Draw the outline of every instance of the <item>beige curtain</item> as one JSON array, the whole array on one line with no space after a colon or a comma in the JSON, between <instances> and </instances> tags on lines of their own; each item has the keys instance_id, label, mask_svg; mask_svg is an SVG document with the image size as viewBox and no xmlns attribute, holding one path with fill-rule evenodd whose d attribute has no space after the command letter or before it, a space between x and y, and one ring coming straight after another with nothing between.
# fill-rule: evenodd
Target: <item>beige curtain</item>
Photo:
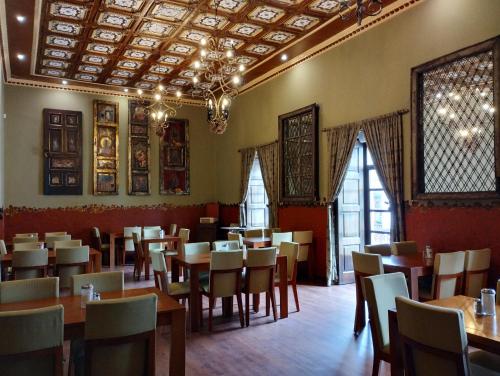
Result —
<instances>
[{"instance_id":1,"label":"beige curtain","mask_svg":"<svg viewBox=\"0 0 500 376\"><path fill-rule=\"evenodd\" d=\"M358 122L344 126L331 128L326 131L327 135L327 149L329 153L329 162L328 166L329 172L328 200L332 203L336 200L341 190L343 181L346 174L353 150L357 140L361 126ZM327 285L330 285L335 274L335 268L336 268L334 255L335 239L334 219L329 214L330 227L331 231L329 239L329 245L327 253Z\"/></svg>"},{"instance_id":2,"label":"beige curtain","mask_svg":"<svg viewBox=\"0 0 500 376\"><path fill-rule=\"evenodd\" d=\"M249 179L250 174L255 157L256 149L252 147L240 150L241 156L241 170L240 193L240 226L246 226L247 223L245 207L245 203L248 191Z\"/></svg>"},{"instance_id":3,"label":"beige curtain","mask_svg":"<svg viewBox=\"0 0 500 376\"><path fill-rule=\"evenodd\" d=\"M257 147L257 153L259 160L264 184L269 202L269 228L278 227L278 186L279 182L278 167L278 142L274 142L263 146Z\"/></svg>"},{"instance_id":4,"label":"beige curtain","mask_svg":"<svg viewBox=\"0 0 500 376\"><path fill-rule=\"evenodd\" d=\"M367 145L372 155L376 169L378 173L384 189L389 199L392 217L391 226L391 241L399 241L404 239L405 230L404 226L403 177L403 158L402 113L394 113L389 115L365 121L363 127Z\"/></svg>"}]
</instances>

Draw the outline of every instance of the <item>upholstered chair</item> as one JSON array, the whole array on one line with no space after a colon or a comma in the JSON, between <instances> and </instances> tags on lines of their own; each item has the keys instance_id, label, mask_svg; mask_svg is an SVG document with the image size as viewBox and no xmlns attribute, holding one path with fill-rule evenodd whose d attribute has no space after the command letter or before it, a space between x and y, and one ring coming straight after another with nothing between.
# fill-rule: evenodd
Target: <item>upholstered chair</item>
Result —
<instances>
[{"instance_id":1,"label":"upholstered chair","mask_svg":"<svg viewBox=\"0 0 500 376\"><path fill-rule=\"evenodd\" d=\"M277 247L279 249L282 242L292 242L293 240L293 233L291 232L281 232L279 233L273 233L271 237L273 247Z\"/></svg>"},{"instance_id":2,"label":"upholstered chair","mask_svg":"<svg viewBox=\"0 0 500 376\"><path fill-rule=\"evenodd\" d=\"M101 292L105 292L120 291L124 290L124 271L112 271L108 272L90 273L73 275L71 276L72 284L72 295L77 296L81 295L81 288L83 285L92 284L94 288L94 291L101 293Z\"/></svg>"},{"instance_id":3,"label":"upholstered chair","mask_svg":"<svg viewBox=\"0 0 500 376\"><path fill-rule=\"evenodd\" d=\"M403 241L399 242L395 242L391 244L391 251L393 255L408 255L415 254L418 252L417 243L414 241Z\"/></svg>"},{"instance_id":4,"label":"upholstered chair","mask_svg":"<svg viewBox=\"0 0 500 376\"><path fill-rule=\"evenodd\" d=\"M301 311L300 310L298 294L297 285L297 268L298 264L297 262L300 244L293 242L288 242L282 241L279 250L279 256L287 256L287 282L288 286L291 286L293 292L295 304L297 312ZM280 270L278 270L278 274L275 278L275 286L279 286L280 279L286 277L282 275Z\"/></svg>"},{"instance_id":5,"label":"upholstered chair","mask_svg":"<svg viewBox=\"0 0 500 376\"><path fill-rule=\"evenodd\" d=\"M171 224L170 224L169 228L169 232L168 234L172 236L175 236L177 232L177 224L173 223Z\"/></svg>"},{"instance_id":6,"label":"upholstered chair","mask_svg":"<svg viewBox=\"0 0 500 376\"><path fill-rule=\"evenodd\" d=\"M179 282L169 282L168 277L168 269L167 264L165 260L165 256L162 252L154 251L150 253L154 273L155 285L158 288L166 294L178 300L180 299L184 300L189 298L190 292L190 285L189 281Z\"/></svg>"},{"instance_id":7,"label":"upholstered chair","mask_svg":"<svg viewBox=\"0 0 500 376\"><path fill-rule=\"evenodd\" d=\"M24 301L59 297L59 277L47 277L45 278L39 278L9 281L0 283L0 304L12 303Z\"/></svg>"},{"instance_id":8,"label":"upholstered chair","mask_svg":"<svg viewBox=\"0 0 500 376\"><path fill-rule=\"evenodd\" d=\"M39 250L44 248L44 242L25 242L21 243L14 243L13 246L13 251L32 250Z\"/></svg>"},{"instance_id":9,"label":"upholstered chair","mask_svg":"<svg viewBox=\"0 0 500 376\"><path fill-rule=\"evenodd\" d=\"M432 284L430 291L422 286L419 290L419 295L422 300L442 299L460 294L462 290L463 273L464 269L465 252L461 252L441 253L437 253L434 262L434 268Z\"/></svg>"},{"instance_id":10,"label":"upholstered chair","mask_svg":"<svg viewBox=\"0 0 500 376\"><path fill-rule=\"evenodd\" d=\"M83 246L82 245L82 240L63 240L61 241L54 241L54 250L56 250L59 248L79 247Z\"/></svg>"},{"instance_id":11,"label":"upholstered chair","mask_svg":"<svg viewBox=\"0 0 500 376\"><path fill-rule=\"evenodd\" d=\"M14 236L13 241L14 247L16 244L23 243L31 243L38 242L38 236L24 236L20 237L15 237Z\"/></svg>"},{"instance_id":12,"label":"upholstered chair","mask_svg":"<svg viewBox=\"0 0 500 376\"><path fill-rule=\"evenodd\" d=\"M49 376L63 376L63 344L64 318L62 305L56 305L45 308L0 312L0 324L2 340L0 342L0 376L21 376L26 375Z\"/></svg>"},{"instance_id":13,"label":"upholstered chair","mask_svg":"<svg viewBox=\"0 0 500 376\"><path fill-rule=\"evenodd\" d=\"M213 311L215 306L216 298L228 298L236 295L241 327L244 327L244 319L241 294L242 286L243 251L240 250L236 251L223 251L225 252L213 251L211 254L209 284L202 283L203 292L209 299L209 331L212 331Z\"/></svg>"},{"instance_id":14,"label":"upholstered chair","mask_svg":"<svg viewBox=\"0 0 500 376\"><path fill-rule=\"evenodd\" d=\"M281 229L279 228L265 228L264 230L263 228L263 233L264 237L271 237L273 233L277 232L275 233L281 232Z\"/></svg>"},{"instance_id":15,"label":"upholstered chair","mask_svg":"<svg viewBox=\"0 0 500 376\"><path fill-rule=\"evenodd\" d=\"M307 271L309 279L313 276L313 255L312 251L313 241L313 231L293 231L293 242L296 242L300 244L299 248L298 261L300 263L307 263Z\"/></svg>"},{"instance_id":16,"label":"upholstered chair","mask_svg":"<svg viewBox=\"0 0 500 376\"><path fill-rule=\"evenodd\" d=\"M210 253L210 243L208 242L196 242L192 243L188 243L184 245L184 251L186 256L189 255L206 254Z\"/></svg>"},{"instance_id":17,"label":"upholstered chair","mask_svg":"<svg viewBox=\"0 0 500 376\"><path fill-rule=\"evenodd\" d=\"M277 316L275 292L274 286L276 262L277 250L274 246L268 248L252 249L248 249L247 253L244 290L245 296L245 312L246 326L249 326L250 314L250 294L258 294L265 292L269 299L266 298L266 303L270 300L272 307L274 321L277 321ZM266 315L269 315L269 306L266 306Z\"/></svg>"},{"instance_id":18,"label":"upholstered chair","mask_svg":"<svg viewBox=\"0 0 500 376\"><path fill-rule=\"evenodd\" d=\"M55 275L59 276L60 280L60 288L72 288L72 283L71 276L88 272L89 266L89 247L86 246L79 247L59 248L56 252L56 258Z\"/></svg>"},{"instance_id":19,"label":"upholstered chair","mask_svg":"<svg viewBox=\"0 0 500 376\"><path fill-rule=\"evenodd\" d=\"M467 250L465 253L465 262L464 295L474 297L476 298L480 296L480 292L482 288L486 287L488 274L490 266L491 253L491 249L487 248L486 249L474 250Z\"/></svg>"},{"instance_id":20,"label":"upholstered chair","mask_svg":"<svg viewBox=\"0 0 500 376\"><path fill-rule=\"evenodd\" d=\"M150 227L144 227L143 232L144 239L151 238L160 238L160 234L162 230L160 226L152 226ZM160 251L164 249L166 244L162 243L150 243L149 246L149 250L152 251Z\"/></svg>"},{"instance_id":21,"label":"upholstered chair","mask_svg":"<svg viewBox=\"0 0 500 376\"><path fill-rule=\"evenodd\" d=\"M231 241L238 241L239 243L239 248L242 249L243 249L244 244L243 241L243 237L241 233L238 233L228 232L228 240Z\"/></svg>"},{"instance_id":22,"label":"upholstered chair","mask_svg":"<svg viewBox=\"0 0 500 376\"><path fill-rule=\"evenodd\" d=\"M14 237L19 238L26 238L26 237L30 238L34 238L38 239L38 233L18 233L14 235Z\"/></svg>"},{"instance_id":23,"label":"upholstered chair","mask_svg":"<svg viewBox=\"0 0 500 376\"><path fill-rule=\"evenodd\" d=\"M500 371L500 357L483 351L475 351L469 355L467 338L464 323L464 314L462 310L432 306L428 304L422 303L403 297L396 297L396 302L398 325L404 356L405 374L419 376L432 376L497 375Z\"/></svg>"},{"instance_id":24,"label":"upholstered chair","mask_svg":"<svg viewBox=\"0 0 500 376\"><path fill-rule=\"evenodd\" d=\"M364 249L365 253L374 254L378 254L382 256L389 256L392 254L391 249L391 245L389 244L379 244L375 245L365 245Z\"/></svg>"},{"instance_id":25,"label":"upholstered chair","mask_svg":"<svg viewBox=\"0 0 500 376\"><path fill-rule=\"evenodd\" d=\"M7 254L7 250L5 242L3 239L0 239L0 259Z\"/></svg>"},{"instance_id":26,"label":"upholstered chair","mask_svg":"<svg viewBox=\"0 0 500 376\"><path fill-rule=\"evenodd\" d=\"M228 240L227 241L223 240L221 241L217 241L213 242L213 249L216 251L237 250L241 249L240 244L238 240L234 241Z\"/></svg>"},{"instance_id":27,"label":"upholstered chair","mask_svg":"<svg viewBox=\"0 0 500 376\"><path fill-rule=\"evenodd\" d=\"M188 243L190 238L190 229L184 228L180 228L178 235L181 239L181 243L179 249L182 250L184 249L184 245Z\"/></svg>"},{"instance_id":28,"label":"upholstered chair","mask_svg":"<svg viewBox=\"0 0 500 376\"><path fill-rule=\"evenodd\" d=\"M58 232L46 232L45 234L45 238L47 237L56 236L60 236L67 235L67 232L65 231L62 231Z\"/></svg>"},{"instance_id":29,"label":"upholstered chair","mask_svg":"<svg viewBox=\"0 0 500 376\"><path fill-rule=\"evenodd\" d=\"M254 237L258 237L260 238L264 236L264 232L263 229L252 229L250 230L245 230L244 232L244 236L245 238Z\"/></svg>"},{"instance_id":30,"label":"upholstered chair","mask_svg":"<svg viewBox=\"0 0 500 376\"><path fill-rule=\"evenodd\" d=\"M138 226L133 226L135 227L124 227L123 233L124 235L124 245L122 255L122 263L124 266L127 252L129 253L133 253L135 256L135 250L133 238L133 233L137 233L139 237L139 239L142 235L142 228Z\"/></svg>"},{"instance_id":31,"label":"upholstered chair","mask_svg":"<svg viewBox=\"0 0 500 376\"><path fill-rule=\"evenodd\" d=\"M109 265L109 260L110 244L108 243L104 243L100 231L98 227L93 227L91 230L91 247L95 249L100 252L103 256L107 256L107 262Z\"/></svg>"},{"instance_id":32,"label":"upholstered chair","mask_svg":"<svg viewBox=\"0 0 500 376\"><path fill-rule=\"evenodd\" d=\"M368 276L384 274L384 271L381 256L378 254L370 254L358 252L352 252L352 256L356 293L356 305L355 314L354 331L355 335L359 334L366 324L365 309L364 284L363 278Z\"/></svg>"},{"instance_id":33,"label":"upholstered chair","mask_svg":"<svg viewBox=\"0 0 500 376\"><path fill-rule=\"evenodd\" d=\"M12 257L12 274L14 279L26 279L44 277L47 275L48 259L48 249L39 249L37 250L29 250L13 252Z\"/></svg>"},{"instance_id":34,"label":"upholstered chair","mask_svg":"<svg viewBox=\"0 0 500 376\"><path fill-rule=\"evenodd\" d=\"M376 275L364 278L365 293L370 319L370 325L374 352L373 369L372 375L375 376L379 374L380 363L382 360L390 363L391 359L389 345L389 335L388 310L395 308L395 297L400 296L409 297L407 285L405 277L403 273L394 273L390 274L384 274Z\"/></svg>"},{"instance_id":35,"label":"upholstered chair","mask_svg":"<svg viewBox=\"0 0 500 376\"><path fill-rule=\"evenodd\" d=\"M155 230L159 231L162 230L161 226L144 226L143 229L143 233L144 237L146 237L144 233L145 230Z\"/></svg>"},{"instance_id":36,"label":"upholstered chair","mask_svg":"<svg viewBox=\"0 0 500 376\"><path fill-rule=\"evenodd\" d=\"M153 376L155 368L155 339L157 294L149 294L130 298L110 299L89 302L86 307L85 338L84 360L86 375L98 376L119 375L144 375Z\"/></svg>"},{"instance_id":37,"label":"upholstered chair","mask_svg":"<svg viewBox=\"0 0 500 376\"><path fill-rule=\"evenodd\" d=\"M52 249L54 248L54 245L56 241L66 241L71 240L71 235L63 234L65 235L46 235L45 238L45 244L47 248Z\"/></svg>"}]
</instances>

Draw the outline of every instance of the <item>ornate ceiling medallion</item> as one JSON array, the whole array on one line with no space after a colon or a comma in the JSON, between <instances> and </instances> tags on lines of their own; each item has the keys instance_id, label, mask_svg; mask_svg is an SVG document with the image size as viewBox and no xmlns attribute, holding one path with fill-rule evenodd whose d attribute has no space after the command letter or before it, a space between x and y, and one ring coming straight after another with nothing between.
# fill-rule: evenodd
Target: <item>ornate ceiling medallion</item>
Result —
<instances>
[{"instance_id":1,"label":"ornate ceiling medallion","mask_svg":"<svg viewBox=\"0 0 500 376\"><path fill-rule=\"evenodd\" d=\"M99 66L87 65L80 65L78 68L79 71L89 73L99 74L102 72L103 68Z\"/></svg>"},{"instance_id":2,"label":"ornate ceiling medallion","mask_svg":"<svg viewBox=\"0 0 500 376\"><path fill-rule=\"evenodd\" d=\"M171 34L175 30L175 26L165 23L154 21L147 21L142 24L139 31L144 34L151 35L155 37L165 37Z\"/></svg>"},{"instance_id":3,"label":"ornate ceiling medallion","mask_svg":"<svg viewBox=\"0 0 500 376\"><path fill-rule=\"evenodd\" d=\"M103 65L107 64L108 60L109 60L107 57L94 55L84 55L82 58L82 62L84 62L94 64Z\"/></svg>"},{"instance_id":4,"label":"ornate ceiling medallion","mask_svg":"<svg viewBox=\"0 0 500 376\"><path fill-rule=\"evenodd\" d=\"M161 56L158 60L159 63L164 64L173 65L177 65L181 64L184 60L184 58L178 56L168 55L163 55L165 56Z\"/></svg>"},{"instance_id":5,"label":"ornate ceiling medallion","mask_svg":"<svg viewBox=\"0 0 500 376\"><path fill-rule=\"evenodd\" d=\"M317 0L310 4L309 6L309 10L310 9L317 12L328 13L332 13L338 10L338 1L336 0Z\"/></svg>"},{"instance_id":6,"label":"ornate ceiling medallion","mask_svg":"<svg viewBox=\"0 0 500 376\"><path fill-rule=\"evenodd\" d=\"M50 21L49 20L48 29L49 30L53 32L60 33L77 36L81 33L82 29L81 25L75 23L65 22L54 20Z\"/></svg>"},{"instance_id":7,"label":"ornate ceiling medallion","mask_svg":"<svg viewBox=\"0 0 500 376\"><path fill-rule=\"evenodd\" d=\"M284 44L289 42L296 37L295 36L295 35L291 33L282 31L273 31L268 33L262 38L265 40L269 42L279 43L280 44Z\"/></svg>"},{"instance_id":8,"label":"ornate ceiling medallion","mask_svg":"<svg viewBox=\"0 0 500 376\"><path fill-rule=\"evenodd\" d=\"M122 60L117 63L117 66L122 68L129 69L138 69L142 64L142 62L135 61L129 60Z\"/></svg>"},{"instance_id":9,"label":"ornate ceiling medallion","mask_svg":"<svg viewBox=\"0 0 500 376\"><path fill-rule=\"evenodd\" d=\"M130 44L134 46L145 48L153 49L158 47L160 43L160 40L155 38L147 37L142 37L138 36L140 37L135 37Z\"/></svg>"},{"instance_id":10,"label":"ornate ceiling medallion","mask_svg":"<svg viewBox=\"0 0 500 376\"><path fill-rule=\"evenodd\" d=\"M50 5L50 14L54 16L73 19L78 20L83 20L87 14L88 10L85 6L60 2L55 2Z\"/></svg>"},{"instance_id":11,"label":"ornate ceiling medallion","mask_svg":"<svg viewBox=\"0 0 500 376\"><path fill-rule=\"evenodd\" d=\"M154 65L150 68L150 72L160 74L168 74L172 72L174 70L171 67L157 64L158 65Z\"/></svg>"},{"instance_id":12,"label":"ornate ceiling medallion","mask_svg":"<svg viewBox=\"0 0 500 376\"><path fill-rule=\"evenodd\" d=\"M93 39L109 42L117 43L121 41L124 35L123 32L113 30L103 29L97 29L93 31L92 36Z\"/></svg>"},{"instance_id":13,"label":"ornate ceiling medallion","mask_svg":"<svg viewBox=\"0 0 500 376\"><path fill-rule=\"evenodd\" d=\"M264 29L262 27L257 25L246 23L240 23L242 24L237 24L233 26L229 31L233 34L238 35L246 37L254 37L261 33Z\"/></svg>"},{"instance_id":14,"label":"ornate ceiling medallion","mask_svg":"<svg viewBox=\"0 0 500 376\"><path fill-rule=\"evenodd\" d=\"M320 20L316 17L308 16L309 15L300 14L302 15L298 15L294 16L285 22L284 26L294 29L304 31L309 29L316 25L319 21Z\"/></svg>"},{"instance_id":15,"label":"ornate ceiling medallion","mask_svg":"<svg viewBox=\"0 0 500 376\"><path fill-rule=\"evenodd\" d=\"M249 2L249 0L221 0L219 1L215 0L211 0L210 3L210 8L215 9L217 8L218 10L230 13L237 13L246 6Z\"/></svg>"},{"instance_id":16,"label":"ornate ceiling medallion","mask_svg":"<svg viewBox=\"0 0 500 376\"><path fill-rule=\"evenodd\" d=\"M108 12L100 13L97 23L101 26L107 26L120 28L124 29L130 26L134 19L133 17L121 14Z\"/></svg>"},{"instance_id":17,"label":"ornate ceiling medallion","mask_svg":"<svg viewBox=\"0 0 500 376\"><path fill-rule=\"evenodd\" d=\"M281 9L273 7L267 6L259 6L248 14L248 18L252 20L257 21L268 23L273 23L277 21L285 15L285 11Z\"/></svg>"},{"instance_id":18,"label":"ornate ceiling medallion","mask_svg":"<svg viewBox=\"0 0 500 376\"><path fill-rule=\"evenodd\" d=\"M160 76L155 74L146 74L142 76L142 79L146 81L158 82L162 80L164 78Z\"/></svg>"},{"instance_id":19,"label":"ornate ceiling medallion","mask_svg":"<svg viewBox=\"0 0 500 376\"><path fill-rule=\"evenodd\" d=\"M105 3L107 7L126 11L131 12L136 12L141 9L142 5L143 5L145 0L106 0Z\"/></svg>"},{"instance_id":20,"label":"ornate ceiling medallion","mask_svg":"<svg viewBox=\"0 0 500 376\"><path fill-rule=\"evenodd\" d=\"M116 46L97 43L89 43L87 46L87 50L91 52L99 53L104 54L112 54L116 48Z\"/></svg>"},{"instance_id":21,"label":"ornate ceiling medallion","mask_svg":"<svg viewBox=\"0 0 500 376\"><path fill-rule=\"evenodd\" d=\"M118 85L123 86L121 85L126 85L128 81L124 79L120 78L116 78L112 77L114 78L108 78L106 81L106 83L113 85Z\"/></svg>"},{"instance_id":22,"label":"ornate ceiling medallion","mask_svg":"<svg viewBox=\"0 0 500 376\"><path fill-rule=\"evenodd\" d=\"M170 3L160 3L154 7L151 13L151 16L158 19L174 22L181 22L186 18L189 13L189 9L181 6Z\"/></svg>"},{"instance_id":23,"label":"ornate ceiling medallion","mask_svg":"<svg viewBox=\"0 0 500 376\"><path fill-rule=\"evenodd\" d=\"M127 50L126 52L125 50L124 57L125 57L133 59L143 60L148 58L151 54L151 52L149 52L141 50Z\"/></svg>"},{"instance_id":24,"label":"ornate ceiling medallion","mask_svg":"<svg viewBox=\"0 0 500 376\"><path fill-rule=\"evenodd\" d=\"M184 55L189 55L193 54L196 50L196 47L190 45L178 43L173 43L168 47L167 51L170 52L179 54Z\"/></svg>"},{"instance_id":25,"label":"ornate ceiling medallion","mask_svg":"<svg viewBox=\"0 0 500 376\"><path fill-rule=\"evenodd\" d=\"M111 74L113 76L121 77L126 78L130 78L135 74L131 71L127 70L113 70Z\"/></svg>"},{"instance_id":26,"label":"ornate ceiling medallion","mask_svg":"<svg viewBox=\"0 0 500 376\"><path fill-rule=\"evenodd\" d=\"M59 60L50 60L44 59L41 64L49 68L66 69L69 65L67 62Z\"/></svg>"},{"instance_id":27,"label":"ornate ceiling medallion","mask_svg":"<svg viewBox=\"0 0 500 376\"><path fill-rule=\"evenodd\" d=\"M78 41L75 39L66 37L49 35L46 39L46 43L49 45L60 47L70 48L74 48L76 45Z\"/></svg>"},{"instance_id":28,"label":"ornate ceiling medallion","mask_svg":"<svg viewBox=\"0 0 500 376\"><path fill-rule=\"evenodd\" d=\"M203 38L207 38L209 35L207 32L199 30L191 29L193 30L185 30L181 33L179 37L185 41L199 43Z\"/></svg>"},{"instance_id":29,"label":"ornate ceiling medallion","mask_svg":"<svg viewBox=\"0 0 500 376\"><path fill-rule=\"evenodd\" d=\"M272 52L277 48L274 47L269 45L259 44L253 44L246 48L246 51L255 54L262 55L266 55Z\"/></svg>"},{"instance_id":30,"label":"ornate ceiling medallion","mask_svg":"<svg viewBox=\"0 0 500 376\"><path fill-rule=\"evenodd\" d=\"M55 69L41 69L41 73L44 75L47 75L57 77L63 77L67 74L64 71Z\"/></svg>"},{"instance_id":31,"label":"ornate ceiling medallion","mask_svg":"<svg viewBox=\"0 0 500 376\"><path fill-rule=\"evenodd\" d=\"M97 76L91 74L83 73L78 73L74 75L74 77L75 79L84 81L93 82L97 81Z\"/></svg>"},{"instance_id":32,"label":"ornate ceiling medallion","mask_svg":"<svg viewBox=\"0 0 500 376\"><path fill-rule=\"evenodd\" d=\"M228 21L226 17L218 15L206 13L202 13L197 16L193 22L193 25L198 26L203 28L214 29L222 29L227 25Z\"/></svg>"},{"instance_id":33,"label":"ornate ceiling medallion","mask_svg":"<svg viewBox=\"0 0 500 376\"><path fill-rule=\"evenodd\" d=\"M44 55L46 56L54 58L64 59L66 60L71 59L74 53L70 51L53 49L49 48L44 50Z\"/></svg>"}]
</instances>

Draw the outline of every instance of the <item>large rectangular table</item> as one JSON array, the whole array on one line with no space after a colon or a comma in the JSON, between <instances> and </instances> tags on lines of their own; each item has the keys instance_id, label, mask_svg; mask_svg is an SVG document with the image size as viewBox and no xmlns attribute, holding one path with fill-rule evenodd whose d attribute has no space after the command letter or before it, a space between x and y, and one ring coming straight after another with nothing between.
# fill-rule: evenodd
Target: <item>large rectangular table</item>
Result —
<instances>
[{"instance_id":1,"label":"large rectangular table","mask_svg":"<svg viewBox=\"0 0 500 376\"><path fill-rule=\"evenodd\" d=\"M249 248L255 248L270 247L272 244L272 239L269 237L246 237L244 238L243 239L243 243Z\"/></svg>"},{"instance_id":2,"label":"large rectangular table","mask_svg":"<svg viewBox=\"0 0 500 376\"><path fill-rule=\"evenodd\" d=\"M185 307L156 288L140 288L121 291L101 293L101 299L111 299L137 296L154 293L158 296L157 311L157 326L171 325L171 339L169 375L181 376L185 375ZM81 300L81 296L67 296L63 297L35 300L4 304L0 304L0 312L31 309L51 306L61 304L64 308L64 336L65 340L81 339L84 338L85 319L85 310L80 307Z\"/></svg>"},{"instance_id":3,"label":"large rectangular table","mask_svg":"<svg viewBox=\"0 0 500 376\"><path fill-rule=\"evenodd\" d=\"M458 309L464 311L464 323L468 341L470 346L500 355L500 305L496 306L497 316L476 316L474 312L474 299L466 296L459 295L444 299L430 301L426 303L436 306ZM389 311L390 348L391 358L391 376L403 375L404 366L403 365L403 357L397 322L397 311L394 309Z\"/></svg>"},{"instance_id":4,"label":"large rectangular table","mask_svg":"<svg viewBox=\"0 0 500 376\"><path fill-rule=\"evenodd\" d=\"M190 307L189 311L191 327L191 331L195 332L199 330L199 317L198 313L200 310L200 293L199 276L200 272L208 272L210 265L210 254L190 255L180 254L172 257L172 282L179 282L179 267L181 266L190 270ZM288 317L288 293L287 278L281 278L279 283L280 303L280 318L284 318ZM277 256L277 264L280 275L287 276L287 256ZM258 297L254 295L254 304L258 304Z\"/></svg>"}]
</instances>

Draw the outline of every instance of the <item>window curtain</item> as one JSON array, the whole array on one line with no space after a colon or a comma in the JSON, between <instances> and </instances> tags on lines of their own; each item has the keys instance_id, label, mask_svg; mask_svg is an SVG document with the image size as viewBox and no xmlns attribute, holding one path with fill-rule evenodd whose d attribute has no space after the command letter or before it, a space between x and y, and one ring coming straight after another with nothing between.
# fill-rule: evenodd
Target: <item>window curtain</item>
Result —
<instances>
[{"instance_id":1,"label":"window curtain","mask_svg":"<svg viewBox=\"0 0 500 376\"><path fill-rule=\"evenodd\" d=\"M325 131L327 134L327 149L329 152L329 163L328 165L329 173L328 199L331 204L336 200L341 190L343 181L345 177L352 153L358 137L359 132L361 127L359 123L355 123L329 129ZM331 285L333 279L336 274L335 271L336 268L334 255L335 241L334 220L333 216L329 215L331 233L329 243L330 244L326 262L327 266L327 285Z\"/></svg>"},{"instance_id":2,"label":"window curtain","mask_svg":"<svg viewBox=\"0 0 500 376\"><path fill-rule=\"evenodd\" d=\"M254 160L256 151L253 147L240 150L241 156L241 170L240 193L240 226L246 226L247 222L245 206L245 202L247 197L249 181L250 174Z\"/></svg>"},{"instance_id":3,"label":"window curtain","mask_svg":"<svg viewBox=\"0 0 500 376\"><path fill-rule=\"evenodd\" d=\"M385 116L365 121L363 127L367 145L371 153L383 187L389 199L392 218L391 225L391 241L397 241L404 240L405 229L404 225L403 178L403 157L402 112L397 112Z\"/></svg>"},{"instance_id":4,"label":"window curtain","mask_svg":"<svg viewBox=\"0 0 500 376\"><path fill-rule=\"evenodd\" d=\"M269 208L269 228L278 227L278 183L279 176L278 173L278 142L274 142L270 144L257 147L257 153L259 160L264 184L269 202L268 206Z\"/></svg>"}]
</instances>

